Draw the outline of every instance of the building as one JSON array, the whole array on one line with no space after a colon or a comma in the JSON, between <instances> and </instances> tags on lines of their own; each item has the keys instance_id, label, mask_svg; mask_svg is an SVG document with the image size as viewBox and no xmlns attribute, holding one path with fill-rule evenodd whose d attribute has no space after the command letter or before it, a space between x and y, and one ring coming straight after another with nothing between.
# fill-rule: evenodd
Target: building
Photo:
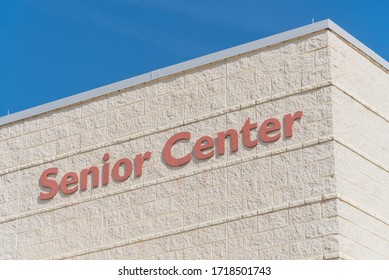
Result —
<instances>
[{"instance_id":1,"label":"building","mask_svg":"<svg viewBox=\"0 0 389 280\"><path fill-rule=\"evenodd\" d=\"M389 259L389 86L388 63L331 21L326 20L152 72L11 115L0 118L0 259Z\"/></svg>"}]
</instances>

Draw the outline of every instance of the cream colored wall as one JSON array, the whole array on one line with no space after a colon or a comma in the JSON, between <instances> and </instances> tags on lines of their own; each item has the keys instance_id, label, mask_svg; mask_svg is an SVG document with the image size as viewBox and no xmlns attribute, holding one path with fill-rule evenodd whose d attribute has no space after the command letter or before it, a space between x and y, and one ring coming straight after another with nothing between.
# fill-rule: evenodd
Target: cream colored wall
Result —
<instances>
[{"instance_id":1,"label":"cream colored wall","mask_svg":"<svg viewBox=\"0 0 389 280\"><path fill-rule=\"evenodd\" d=\"M333 125L335 140L335 170L338 195L340 199L337 204L339 219L339 250L344 258L367 259L389 259L389 193L388 189L389 183L389 124L389 79L388 70L376 65L345 42L332 33L329 37L330 45L331 71L335 87L333 91Z\"/></svg>"},{"instance_id":2,"label":"cream colored wall","mask_svg":"<svg viewBox=\"0 0 389 280\"><path fill-rule=\"evenodd\" d=\"M328 259L348 256L362 258L363 253L354 255L345 249L352 240L347 234L339 234L345 227L337 203L342 203L338 189L343 190L341 156L336 138L344 128L334 121L341 117L339 104L343 103L333 80L343 80L335 68L339 60L331 61L338 46L343 44L328 30L219 62L136 87L108 94L96 99L0 127L0 259L76 258L119 259L219 259L253 258L270 259ZM177 132L190 131L193 137L187 144L179 143L174 151L177 155L187 153L198 137L205 135L215 137L217 132L232 128L239 130L247 118L260 122L271 117L281 118L298 110L303 110L303 119L295 123L293 137L250 149L239 147L239 151L204 161L193 161L183 167L173 169L162 162L160 153L167 140ZM44 169L55 166L60 169L59 177L69 171L79 172L83 168L95 165L101 166L103 153L110 152L113 164L118 158L135 156L148 150L152 151L152 158L145 163L142 177L91 189L68 196L58 194L51 201L39 201L39 177ZM381 152L369 149L371 158L383 156ZM381 102L371 100L371 106Z\"/></svg>"}]
</instances>

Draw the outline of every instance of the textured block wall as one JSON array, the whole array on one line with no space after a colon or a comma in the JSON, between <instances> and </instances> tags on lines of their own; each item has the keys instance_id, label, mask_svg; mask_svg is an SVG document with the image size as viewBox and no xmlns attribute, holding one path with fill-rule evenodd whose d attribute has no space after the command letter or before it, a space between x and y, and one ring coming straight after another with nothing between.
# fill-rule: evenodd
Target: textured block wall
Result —
<instances>
[{"instance_id":1,"label":"textured block wall","mask_svg":"<svg viewBox=\"0 0 389 280\"><path fill-rule=\"evenodd\" d=\"M334 34L330 33L329 39L330 45L331 69L334 87L332 100L333 108L333 125L335 140L334 151L337 192L340 199L337 203L339 222L339 250L344 258L367 259L389 259L389 131L389 79L388 70L376 65Z\"/></svg>"},{"instance_id":2,"label":"textured block wall","mask_svg":"<svg viewBox=\"0 0 389 280\"><path fill-rule=\"evenodd\" d=\"M344 60L364 66L374 79L379 76L382 84L387 85L387 74L351 48L329 31L320 32L142 85L107 94L99 98L0 127L0 259L68 258L73 259L280 259L387 258L388 216L386 192L388 177L384 143L388 127L386 118L377 118L377 113L350 97L351 92L381 112L388 110L379 99L349 88L346 83L354 84L353 80L344 79ZM188 153L198 137L205 135L216 137L217 132L233 128L239 131L247 118L259 123L272 116L281 120L284 115L303 110L303 118L295 123L293 137L280 139L272 143L260 143L254 148L244 148L240 142L238 152L228 151L223 155L203 161L193 160L183 167L173 168L162 161L161 152L166 141L177 132L190 131L193 136L188 143L178 143L173 151L177 156ZM152 157L144 163L143 176L130 178L122 183L115 182L69 195L58 194L50 201L39 200L39 177L44 170L51 167L59 167L58 178L70 171L78 173L84 168L94 165L101 167L103 155L108 152L112 163L123 157L133 157L148 150L152 152ZM365 137L375 139L369 147L355 137L361 133L359 128L367 130ZM348 123L348 111L357 114L352 132ZM373 229L363 228L362 218L373 225ZM368 160L366 155L380 163L381 168ZM362 156L349 147L355 147L364 152ZM370 208L370 201L381 201ZM363 238L373 236L381 242ZM352 191L355 183L360 193ZM359 121L365 115L369 122ZM380 92L381 86L377 85L374 90ZM385 220L370 214L374 212ZM376 143L381 150L373 148Z\"/></svg>"}]
</instances>

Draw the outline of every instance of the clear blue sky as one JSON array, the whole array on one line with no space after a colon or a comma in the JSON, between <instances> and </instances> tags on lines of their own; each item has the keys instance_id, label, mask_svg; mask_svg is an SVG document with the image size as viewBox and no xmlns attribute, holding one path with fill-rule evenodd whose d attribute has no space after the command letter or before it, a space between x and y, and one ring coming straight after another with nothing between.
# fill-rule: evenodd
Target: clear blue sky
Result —
<instances>
[{"instance_id":1,"label":"clear blue sky","mask_svg":"<svg viewBox=\"0 0 389 280\"><path fill-rule=\"evenodd\" d=\"M360 1L290 0L279 1L245 0L103 0L0 0L0 116L16 112L160 68L227 48L311 23L312 18L317 21L329 18L384 58L389 61L389 0Z\"/></svg>"}]
</instances>

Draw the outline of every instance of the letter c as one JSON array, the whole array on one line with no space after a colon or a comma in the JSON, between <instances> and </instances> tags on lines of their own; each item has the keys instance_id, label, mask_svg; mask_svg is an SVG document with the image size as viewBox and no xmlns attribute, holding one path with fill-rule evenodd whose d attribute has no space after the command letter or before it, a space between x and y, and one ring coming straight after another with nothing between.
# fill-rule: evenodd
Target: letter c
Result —
<instances>
[{"instance_id":1,"label":"letter c","mask_svg":"<svg viewBox=\"0 0 389 280\"><path fill-rule=\"evenodd\" d=\"M181 140L190 140L190 136L191 136L190 132L181 132L172 136L166 143L163 149L163 157L166 163L170 165L171 166L175 166L175 167L183 165L187 163L191 160L192 156L191 153L189 153L183 157L181 158L174 158L171 153L172 148L175 143Z\"/></svg>"}]
</instances>

